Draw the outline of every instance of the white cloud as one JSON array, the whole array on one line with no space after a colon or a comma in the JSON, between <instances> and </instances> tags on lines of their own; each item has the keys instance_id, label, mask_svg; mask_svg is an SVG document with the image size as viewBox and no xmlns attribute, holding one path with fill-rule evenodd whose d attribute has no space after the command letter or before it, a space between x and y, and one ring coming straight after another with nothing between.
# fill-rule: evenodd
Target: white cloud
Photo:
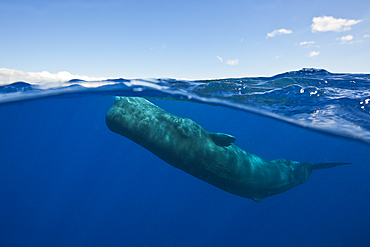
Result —
<instances>
[{"instance_id":1,"label":"white cloud","mask_svg":"<svg viewBox=\"0 0 370 247\"><path fill-rule=\"evenodd\" d=\"M227 59L226 64L231 65L238 65L239 61L238 59L233 59L235 60L228 60Z\"/></svg>"},{"instance_id":2,"label":"white cloud","mask_svg":"<svg viewBox=\"0 0 370 247\"><path fill-rule=\"evenodd\" d=\"M238 59L233 59L235 60L227 60L225 63L229 65L238 65L239 61ZM220 61L222 64L223 60L221 57L217 56L216 56Z\"/></svg>"},{"instance_id":3,"label":"white cloud","mask_svg":"<svg viewBox=\"0 0 370 247\"><path fill-rule=\"evenodd\" d=\"M301 47L303 45L312 45L316 43L313 41L302 41L304 42L300 42Z\"/></svg>"},{"instance_id":4,"label":"white cloud","mask_svg":"<svg viewBox=\"0 0 370 247\"><path fill-rule=\"evenodd\" d=\"M351 26L357 24L363 20L346 19L338 18L339 19L332 17L334 16L324 16L322 17L314 17L312 20L311 30L313 33L316 32L324 32L331 31L340 32L347 31L351 30Z\"/></svg>"},{"instance_id":5,"label":"white cloud","mask_svg":"<svg viewBox=\"0 0 370 247\"><path fill-rule=\"evenodd\" d=\"M277 29L279 30L275 30L267 34L266 38L270 38L269 37L271 38L277 35L286 34L291 34L292 32L292 30L282 29Z\"/></svg>"},{"instance_id":6,"label":"white cloud","mask_svg":"<svg viewBox=\"0 0 370 247\"><path fill-rule=\"evenodd\" d=\"M353 36L352 35L348 35L346 36L342 36L341 38L337 38L337 40L342 40L340 41L345 42L353 40Z\"/></svg>"},{"instance_id":7,"label":"white cloud","mask_svg":"<svg viewBox=\"0 0 370 247\"><path fill-rule=\"evenodd\" d=\"M309 53L309 57L314 57L319 55L320 53L320 51L313 51Z\"/></svg>"},{"instance_id":8,"label":"white cloud","mask_svg":"<svg viewBox=\"0 0 370 247\"><path fill-rule=\"evenodd\" d=\"M88 81L98 81L107 79L111 78L101 77L94 77L74 75L66 71L60 72L53 74L46 71L40 72L24 72L19 70L0 68L0 85L5 85L20 81L22 81L33 84L37 84L41 85L47 83L59 83L68 81L74 79L78 79Z\"/></svg>"},{"instance_id":9,"label":"white cloud","mask_svg":"<svg viewBox=\"0 0 370 247\"><path fill-rule=\"evenodd\" d=\"M367 34L362 37L364 38L369 38L370 36L370 35Z\"/></svg>"},{"instance_id":10,"label":"white cloud","mask_svg":"<svg viewBox=\"0 0 370 247\"><path fill-rule=\"evenodd\" d=\"M349 44L360 43L364 41L362 40L353 40L354 37L351 35L346 35L348 36L343 36L339 38L335 39L337 40L341 40L341 43L339 44Z\"/></svg>"}]
</instances>

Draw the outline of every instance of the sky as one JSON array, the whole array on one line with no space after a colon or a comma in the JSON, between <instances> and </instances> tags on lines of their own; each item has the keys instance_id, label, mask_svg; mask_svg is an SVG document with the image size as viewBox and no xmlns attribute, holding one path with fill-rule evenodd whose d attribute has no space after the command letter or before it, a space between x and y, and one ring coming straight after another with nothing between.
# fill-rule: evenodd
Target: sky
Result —
<instances>
[{"instance_id":1,"label":"sky","mask_svg":"<svg viewBox=\"0 0 370 247\"><path fill-rule=\"evenodd\" d=\"M166 78L189 79L224 78L268 76L304 68L322 68L332 72L370 73L370 3L366 0L288 1L192 0L182 1L130 0L122 1L108 0L100 1L42 0L26 1L16 0L8 1L0 0L0 84L25 78L31 81L60 80L75 78L89 79L110 78Z\"/></svg>"}]
</instances>

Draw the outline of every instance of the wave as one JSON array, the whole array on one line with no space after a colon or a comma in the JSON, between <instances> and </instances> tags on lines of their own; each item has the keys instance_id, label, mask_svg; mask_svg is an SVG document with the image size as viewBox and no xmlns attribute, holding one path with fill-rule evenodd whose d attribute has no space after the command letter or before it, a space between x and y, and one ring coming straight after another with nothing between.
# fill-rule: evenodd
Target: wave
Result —
<instances>
[{"instance_id":1,"label":"wave","mask_svg":"<svg viewBox=\"0 0 370 247\"><path fill-rule=\"evenodd\" d=\"M293 124L328 133L362 141L370 145L370 74L331 73L326 70L309 68L280 74L270 77L255 77L202 80L153 79L149 80L139 79L112 79L97 81L86 81L78 79L55 83L33 84L26 82L18 82L6 85L0 87L0 104L48 97L69 96L67 97L98 95L131 96L152 97L167 99L192 101L207 104L230 107L284 121Z\"/></svg>"}]
</instances>

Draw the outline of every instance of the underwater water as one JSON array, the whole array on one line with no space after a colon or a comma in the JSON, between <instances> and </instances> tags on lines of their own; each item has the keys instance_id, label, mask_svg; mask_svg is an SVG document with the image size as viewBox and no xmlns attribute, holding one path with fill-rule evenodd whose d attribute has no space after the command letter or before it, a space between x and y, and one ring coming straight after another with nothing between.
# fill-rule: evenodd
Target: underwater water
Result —
<instances>
[{"instance_id":1,"label":"underwater water","mask_svg":"<svg viewBox=\"0 0 370 247\"><path fill-rule=\"evenodd\" d=\"M323 70L305 69L264 78L246 78L198 81L185 81L168 79L154 80L130 80L120 79L91 83L77 80L60 84L38 85L21 82L0 87L0 197L0 246L312 246L370 246L370 184L368 180L370 173L370 75L334 74ZM115 95L148 97L151 102L176 115L191 118L208 131L227 133L236 137L236 145L267 160L280 158L311 162L351 162L352 164L313 172L307 182L283 193L267 198L260 203L230 194L169 165L142 147L127 139L110 131L105 124L105 115L115 100Z\"/></svg>"}]
</instances>

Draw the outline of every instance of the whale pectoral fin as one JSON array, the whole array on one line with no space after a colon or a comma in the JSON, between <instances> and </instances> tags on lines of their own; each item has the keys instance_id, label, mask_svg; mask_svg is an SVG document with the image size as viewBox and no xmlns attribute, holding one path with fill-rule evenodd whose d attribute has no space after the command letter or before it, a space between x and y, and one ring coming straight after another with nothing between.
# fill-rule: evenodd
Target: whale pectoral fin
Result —
<instances>
[{"instance_id":1,"label":"whale pectoral fin","mask_svg":"<svg viewBox=\"0 0 370 247\"><path fill-rule=\"evenodd\" d=\"M230 145L237 140L236 139L234 136L222 133L210 133L210 136L214 143L219 146L224 146L226 147Z\"/></svg>"}]
</instances>

